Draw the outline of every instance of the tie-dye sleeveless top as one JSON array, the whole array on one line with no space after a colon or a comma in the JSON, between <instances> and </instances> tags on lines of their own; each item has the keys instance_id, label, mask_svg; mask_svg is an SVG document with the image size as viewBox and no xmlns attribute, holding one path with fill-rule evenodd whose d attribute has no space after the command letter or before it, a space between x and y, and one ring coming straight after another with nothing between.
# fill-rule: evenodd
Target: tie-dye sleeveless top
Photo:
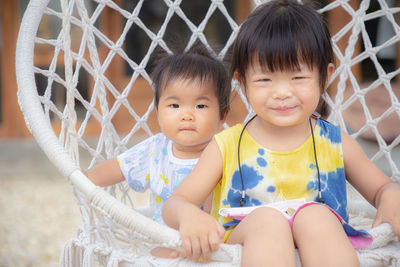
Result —
<instances>
[{"instance_id":1,"label":"tie-dye sleeveless top","mask_svg":"<svg viewBox=\"0 0 400 267\"><path fill-rule=\"evenodd\" d=\"M314 155L312 135L296 149L283 152L271 151L258 144L245 130L242 137L241 144L240 158L246 196L246 206L252 206L287 200L299 198L303 198L307 201L318 201L318 178ZM346 190L346 183L342 153L341 133L338 127L319 118L314 129L315 143L320 174L320 183L323 201L329 206L348 223ZM213 205L212 214L223 226L235 226L238 222L218 215L219 208L238 207L241 197L242 187L238 165L238 140L244 125L238 124L216 135L215 139L220 149L223 160L223 175L213 192Z\"/></svg>"}]
</instances>

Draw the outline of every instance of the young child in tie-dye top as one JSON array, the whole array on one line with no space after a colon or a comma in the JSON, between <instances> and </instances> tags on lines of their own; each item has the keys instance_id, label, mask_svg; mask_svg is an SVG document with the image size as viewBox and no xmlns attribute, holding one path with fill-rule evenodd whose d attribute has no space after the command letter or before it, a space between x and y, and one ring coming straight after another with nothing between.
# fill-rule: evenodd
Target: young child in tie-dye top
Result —
<instances>
[{"instance_id":1,"label":"young child in tie-dye top","mask_svg":"<svg viewBox=\"0 0 400 267\"><path fill-rule=\"evenodd\" d=\"M180 231L185 257L197 260L201 255L205 261L210 258L210 252L217 250L221 241L231 244L242 244L242 266L296 266L295 248L297 247L302 266L359 266L359 261L355 249L369 245L372 239L366 231L353 229L348 222L346 191L346 179L372 204L378 209L374 225L389 221L398 237L400 233L400 186L393 182L369 160L357 142L334 125L321 119L314 113L320 102L322 93L326 88L334 69L334 59L329 32L320 15L314 9L295 0L272 0L256 8L242 24L233 48L231 74L241 84L248 101L256 115L244 125L239 124L216 135L203 152L195 168L167 200L163 208L163 219L169 225ZM219 210L244 206L241 210L260 205L246 216L234 219L221 216ZM197 207L213 191L213 202L211 215L202 211ZM284 201L304 204L294 205L282 211L264 205Z\"/></svg>"},{"instance_id":2,"label":"young child in tie-dye top","mask_svg":"<svg viewBox=\"0 0 400 267\"><path fill-rule=\"evenodd\" d=\"M221 130L229 108L230 89L227 81L227 72L221 61L212 57L204 46L198 43L187 51L165 56L158 60L152 73L153 87L155 91L155 104L161 133L156 134L137 144L115 158L104 162L88 170L87 175L96 185L103 186L111 185L126 180L130 187L136 191L143 192L150 188L150 206L154 208L153 220L162 223L161 211L163 204L196 164L201 153L211 140L214 134Z\"/></svg>"}]
</instances>

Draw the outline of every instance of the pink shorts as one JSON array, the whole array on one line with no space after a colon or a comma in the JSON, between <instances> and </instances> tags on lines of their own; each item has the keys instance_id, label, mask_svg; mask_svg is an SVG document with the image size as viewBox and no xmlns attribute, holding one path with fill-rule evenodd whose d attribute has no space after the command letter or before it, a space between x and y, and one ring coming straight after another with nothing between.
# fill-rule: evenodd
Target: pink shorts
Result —
<instances>
[{"instance_id":1,"label":"pink shorts","mask_svg":"<svg viewBox=\"0 0 400 267\"><path fill-rule=\"evenodd\" d=\"M362 230L356 233L358 234L354 235L350 235L346 232L347 235L354 248L363 248L368 246L372 243L373 239L367 232ZM351 227L343 220L339 214L338 214L332 209L327 205L316 202L307 202L299 207L294 213L288 220L289 223L291 228L293 227L293 222L295 217L299 211L308 206L316 204L324 205L326 207L337 217L344 227L346 226Z\"/></svg>"}]
</instances>

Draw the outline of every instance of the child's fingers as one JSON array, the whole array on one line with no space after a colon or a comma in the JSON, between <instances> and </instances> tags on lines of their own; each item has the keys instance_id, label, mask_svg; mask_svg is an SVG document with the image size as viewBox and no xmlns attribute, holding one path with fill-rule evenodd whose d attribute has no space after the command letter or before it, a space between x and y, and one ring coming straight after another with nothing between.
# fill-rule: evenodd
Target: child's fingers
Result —
<instances>
[{"instance_id":1,"label":"child's fingers","mask_svg":"<svg viewBox=\"0 0 400 267\"><path fill-rule=\"evenodd\" d=\"M400 226L398 225L392 225L393 230L396 235L400 241Z\"/></svg>"},{"instance_id":2,"label":"child's fingers","mask_svg":"<svg viewBox=\"0 0 400 267\"><path fill-rule=\"evenodd\" d=\"M377 214L372 225L372 227L375 227L381 224L382 224L382 218L380 214L378 212Z\"/></svg>"},{"instance_id":3,"label":"child's fingers","mask_svg":"<svg viewBox=\"0 0 400 267\"><path fill-rule=\"evenodd\" d=\"M219 244L221 243L222 239L219 232L212 232L214 233L210 233L209 241L209 245L212 252L214 252L218 250L219 248Z\"/></svg>"},{"instance_id":4,"label":"child's fingers","mask_svg":"<svg viewBox=\"0 0 400 267\"><path fill-rule=\"evenodd\" d=\"M182 258L186 258L186 255L184 251L179 251L179 257Z\"/></svg>"},{"instance_id":5,"label":"child's fingers","mask_svg":"<svg viewBox=\"0 0 400 267\"><path fill-rule=\"evenodd\" d=\"M224 236L226 231L225 230L223 226L216 221L217 226L217 230L219 235L220 240L218 241L222 242Z\"/></svg>"},{"instance_id":6,"label":"child's fingers","mask_svg":"<svg viewBox=\"0 0 400 267\"><path fill-rule=\"evenodd\" d=\"M396 222L396 219L389 220L384 219L380 212L377 212L377 214L372 225L372 227L375 227L381 224L387 222L388 224L389 222L392 227L393 231L395 234L399 239L400 241L400 221Z\"/></svg>"},{"instance_id":7,"label":"child's fingers","mask_svg":"<svg viewBox=\"0 0 400 267\"><path fill-rule=\"evenodd\" d=\"M393 231L400 241L400 216L394 216L394 218L391 218L390 224L391 224Z\"/></svg>"},{"instance_id":8,"label":"child's fingers","mask_svg":"<svg viewBox=\"0 0 400 267\"><path fill-rule=\"evenodd\" d=\"M182 241L183 251L184 249L182 258L191 258L192 253L192 249L191 242L189 237L183 237L182 235L181 239Z\"/></svg>"},{"instance_id":9,"label":"child's fingers","mask_svg":"<svg viewBox=\"0 0 400 267\"><path fill-rule=\"evenodd\" d=\"M199 239L196 237L192 237L191 240L191 257L190 257L193 261L197 261L200 258L201 254L201 247Z\"/></svg>"},{"instance_id":10,"label":"child's fingers","mask_svg":"<svg viewBox=\"0 0 400 267\"><path fill-rule=\"evenodd\" d=\"M209 240L207 236L205 236L200 239L201 244L201 248L203 259L206 263L207 262L210 260L211 254L210 244Z\"/></svg>"}]
</instances>

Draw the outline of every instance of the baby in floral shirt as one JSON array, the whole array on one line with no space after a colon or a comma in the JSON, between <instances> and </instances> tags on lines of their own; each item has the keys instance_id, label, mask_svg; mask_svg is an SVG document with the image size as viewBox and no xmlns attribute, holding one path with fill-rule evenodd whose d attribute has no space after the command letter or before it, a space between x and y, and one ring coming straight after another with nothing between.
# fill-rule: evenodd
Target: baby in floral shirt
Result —
<instances>
[{"instance_id":1,"label":"baby in floral shirt","mask_svg":"<svg viewBox=\"0 0 400 267\"><path fill-rule=\"evenodd\" d=\"M215 133L222 129L229 107L230 88L228 83L226 69L220 61L212 57L204 46L197 44L187 51L166 56L159 60L152 73L153 86L155 93L155 103L157 111L157 116L161 131L129 149L115 158L106 161L90 169L86 173L90 180L98 186L107 186L126 180L132 189L139 192L143 192L150 188L151 194L150 204L154 209L153 220L162 223L161 212L164 203L180 183L194 167L202 151L212 139Z\"/></svg>"}]
</instances>

